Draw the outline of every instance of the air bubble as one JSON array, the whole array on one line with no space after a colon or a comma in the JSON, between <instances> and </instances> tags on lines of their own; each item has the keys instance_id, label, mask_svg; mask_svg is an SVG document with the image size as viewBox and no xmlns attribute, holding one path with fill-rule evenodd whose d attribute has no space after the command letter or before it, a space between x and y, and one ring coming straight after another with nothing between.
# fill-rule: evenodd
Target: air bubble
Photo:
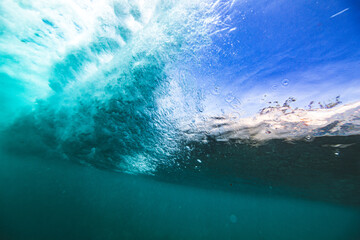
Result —
<instances>
[{"instance_id":1,"label":"air bubble","mask_svg":"<svg viewBox=\"0 0 360 240\"><path fill-rule=\"evenodd\" d=\"M204 106L202 104L198 104L196 107L196 111L199 112L203 112L204 110Z\"/></svg>"},{"instance_id":2,"label":"air bubble","mask_svg":"<svg viewBox=\"0 0 360 240\"><path fill-rule=\"evenodd\" d=\"M240 99L239 101L236 97L230 104L232 108L233 107L234 109L238 109L241 108L241 104Z\"/></svg>"},{"instance_id":3,"label":"air bubble","mask_svg":"<svg viewBox=\"0 0 360 240\"><path fill-rule=\"evenodd\" d=\"M305 137L305 141L309 142L313 141L314 138L310 135L308 135Z\"/></svg>"},{"instance_id":4,"label":"air bubble","mask_svg":"<svg viewBox=\"0 0 360 240\"><path fill-rule=\"evenodd\" d=\"M340 154L340 150L338 149L337 148L334 152L335 157L336 156L339 156Z\"/></svg>"},{"instance_id":5,"label":"air bubble","mask_svg":"<svg viewBox=\"0 0 360 240\"><path fill-rule=\"evenodd\" d=\"M278 85L274 84L276 85L274 85L271 87L272 91L276 91L278 89Z\"/></svg>"},{"instance_id":6,"label":"air bubble","mask_svg":"<svg viewBox=\"0 0 360 240\"><path fill-rule=\"evenodd\" d=\"M237 221L238 220L236 215L232 214L231 216L230 214L230 222L232 223L236 223Z\"/></svg>"},{"instance_id":7,"label":"air bubble","mask_svg":"<svg viewBox=\"0 0 360 240\"><path fill-rule=\"evenodd\" d=\"M225 100L225 101L229 103L233 101L235 98L231 93L230 93L226 95Z\"/></svg>"},{"instance_id":8,"label":"air bubble","mask_svg":"<svg viewBox=\"0 0 360 240\"><path fill-rule=\"evenodd\" d=\"M203 100L204 98L204 91L203 93L202 89L199 89L197 92L197 99L199 100Z\"/></svg>"},{"instance_id":9,"label":"air bubble","mask_svg":"<svg viewBox=\"0 0 360 240\"><path fill-rule=\"evenodd\" d=\"M181 82L185 82L186 80L185 72L183 70L179 70L179 78Z\"/></svg>"},{"instance_id":10,"label":"air bubble","mask_svg":"<svg viewBox=\"0 0 360 240\"><path fill-rule=\"evenodd\" d=\"M198 164L199 163L201 163L203 162L199 159L197 159Z\"/></svg>"},{"instance_id":11,"label":"air bubble","mask_svg":"<svg viewBox=\"0 0 360 240\"><path fill-rule=\"evenodd\" d=\"M262 101L262 103L266 101L267 95L268 94L264 94L260 100L261 103Z\"/></svg>"},{"instance_id":12,"label":"air bubble","mask_svg":"<svg viewBox=\"0 0 360 240\"><path fill-rule=\"evenodd\" d=\"M241 116L240 113L236 112L232 112L230 115L230 119L233 121L235 121L239 120Z\"/></svg>"},{"instance_id":13,"label":"air bubble","mask_svg":"<svg viewBox=\"0 0 360 240\"><path fill-rule=\"evenodd\" d=\"M289 80L288 79L284 79L283 81L282 79L282 86L286 87L287 86L289 85Z\"/></svg>"},{"instance_id":14,"label":"air bubble","mask_svg":"<svg viewBox=\"0 0 360 240\"><path fill-rule=\"evenodd\" d=\"M215 95L219 95L220 93L220 87L216 85L214 86L213 87L211 91L212 94Z\"/></svg>"}]
</instances>

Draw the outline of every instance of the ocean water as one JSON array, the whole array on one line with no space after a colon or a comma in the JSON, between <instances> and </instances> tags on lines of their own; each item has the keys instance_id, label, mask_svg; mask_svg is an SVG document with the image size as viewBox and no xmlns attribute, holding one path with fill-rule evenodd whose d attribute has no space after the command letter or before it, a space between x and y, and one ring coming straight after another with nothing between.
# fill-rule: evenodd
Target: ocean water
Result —
<instances>
[{"instance_id":1,"label":"ocean water","mask_svg":"<svg viewBox=\"0 0 360 240\"><path fill-rule=\"evenodd\" d=\"M188 179L187 185L157 180L152 178L105 171L55 160L24 157L22 158L7 156L1 163L1 212L0 227L2 239L175 239L346 239L359 239L359 209L355 206L344 205L274 194L270 189L253 189L249 191L236 191L219 186L208 181L207 187L199 187L195 177Z\"/></svg>"},{"instance_id":2,"label":"ocean water","mask_svg":"<svg viewBox=\"0 0 360 240\"><path fill-rule=\"evenodd\" d=\"M360 135L359 72L360 52L355 43L360 39L356 1L339 2L295 1L291 6L281 1L140 1L113 0L93 1L27 1L2 0L0 7L0 240L31 239L352 239L360 239Z\"/></svg>"}]
</instances>

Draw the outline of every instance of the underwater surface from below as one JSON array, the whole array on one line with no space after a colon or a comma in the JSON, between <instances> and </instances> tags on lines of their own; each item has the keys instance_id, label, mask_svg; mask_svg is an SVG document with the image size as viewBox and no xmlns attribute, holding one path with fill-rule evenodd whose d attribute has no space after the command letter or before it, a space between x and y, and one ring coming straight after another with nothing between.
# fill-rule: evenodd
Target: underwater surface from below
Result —
<instances>
[{"instance_id":1,"label":"underwater surface from below","mask_svg":"<svg viewBox=\"0 0 360 240\"><path fill-rule=\"evenodd\" d=\"M0 240L95 239L268 239L360 240L360 52L359 3L353 0L295 0L291 1L273 0L97 0L43 1L1 0L0 5Z\"/></svg>"}]
</instances>

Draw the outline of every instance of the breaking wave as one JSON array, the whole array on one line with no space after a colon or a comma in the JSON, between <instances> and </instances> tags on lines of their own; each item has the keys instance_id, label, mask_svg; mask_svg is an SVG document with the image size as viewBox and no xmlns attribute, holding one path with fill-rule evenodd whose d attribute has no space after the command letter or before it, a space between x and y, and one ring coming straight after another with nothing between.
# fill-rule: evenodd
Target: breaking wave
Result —
<instances>
[{"instance_id":1,"label":"breaking wave","mask_svg":"<svg viewBox=\"0 0 360 240\"><path fill-rule=\"evenodd\" d=\"M180 181L184 184L186 177L204 176L207 183L211 176L229 179L232 185L236 180L271 186L281 185L303 191L308 195L356 204L360 202L358 165L360 122L360 103L336 106L339 102L326 109L292 109L289 104L265 108L256 116L245 118L237 114L215 116L205 110L204 101L207 90L201 90L196 67L206 71L207 57L216 62L213 55L212 36L225 31L230 32L235 29L226 23L233 1L139 1L34 1L30 2L5 0L0 3L0 75L2 79L1 98L1 148L16 154L37 154L52 158L58 158L113 171L149 174L171 181ZM226 101L238 112L240 103L231 96ZM317 183L321 186L328 185L324 193L310 184ZM218 95L218 90L216 86L209 94ZM342 192L344 181L348 189ZM329 191L333 193L334 197L329 197Z\"/></svg>"},{"instance_id":2,"label":"breaking wave","mask_svg":"<svg viewBox=\"0 0 360 240\"><path fill-rule=\"evenodd\" d=\"M0 43L2 63L1 73L6 81L4 92L5 102L17 102L13 107L8 103L2 117L4 125L8 126L4 131L10 148L20 148L22 152L55 153L63 158L103 168L133 172L153 172L157 162L165 161L171 163L171 155L177 148L177 124L185 114L189 117L196 113L195 102L189 99L185 104L182 94L189 94L191 87L184 88L187 84L187 79L182 78L180 66L195 62L194 57L198 52L203 51L210 43L209 35L221 25L215 5L205 1L154 1L69 1L51 2L35 1L31 3L7 1L2 1L1 6L2 24L3 28ZM21 114L14 117L21 108Z\"/></svg>"}]
</instances>

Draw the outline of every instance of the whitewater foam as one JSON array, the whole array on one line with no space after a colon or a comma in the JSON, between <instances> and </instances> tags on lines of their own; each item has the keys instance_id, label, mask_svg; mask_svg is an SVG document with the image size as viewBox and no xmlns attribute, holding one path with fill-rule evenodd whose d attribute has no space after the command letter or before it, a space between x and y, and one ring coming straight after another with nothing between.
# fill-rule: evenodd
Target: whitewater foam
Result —
<instances>
[{"instance_id":1,"label":"whitewater foam","mask_svg":"<svg viewBox=\"0 0 360 240\"><path fill-rule=\"evenodd\" d=\"M210 2L198 1L165 2L161 1L57 1L49 3L40 0L29 3L6 0L1 3L1 21L3 28L0 42L1 56L6 60L0 65L0 70L12 84L1 91L10 92L11 96L19 104L15 106L6 105L7 109L2 114L5 145L18 148L18 152L40 152L55 153L63 158L103 168L136 172L151 172L158 162L166 161L171 163L170 156L176 149L178 132L176 126L186 111L188 119L195 113L194 104L190 107L185 106L180 96L171 104L167 104L166 99L172 86L182 87L189 79L180 79L174 72L179 63L183 65L192 61L197 52L207 47L211 41L208 35L222 23L216 12L216 6ZM183 94L184 90L180 90L175 94ZM16 86L21 86L23 90L18 90Z\"/></svg>"}]
</instances>

